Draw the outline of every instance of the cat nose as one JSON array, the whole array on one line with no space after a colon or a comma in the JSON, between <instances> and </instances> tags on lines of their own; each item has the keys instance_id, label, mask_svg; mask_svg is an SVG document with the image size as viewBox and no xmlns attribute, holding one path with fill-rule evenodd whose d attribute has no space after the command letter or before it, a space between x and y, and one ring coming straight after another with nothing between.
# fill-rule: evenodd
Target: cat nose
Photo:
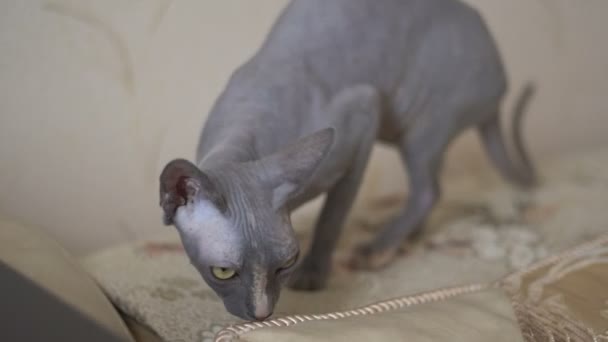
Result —
<instances>
[{"instance_id":1,"label":"cat nose","mask_svg":"<svg viewBox=\"0 0 608 342\"><path fill-rule=\"evenodd\" d=\"M263 306L261 307L257 307L255 310L254 315L256 319L257 320L262 321L266 319L271 316L273 312L267 306Z\"/></svg>"}]
</instances>

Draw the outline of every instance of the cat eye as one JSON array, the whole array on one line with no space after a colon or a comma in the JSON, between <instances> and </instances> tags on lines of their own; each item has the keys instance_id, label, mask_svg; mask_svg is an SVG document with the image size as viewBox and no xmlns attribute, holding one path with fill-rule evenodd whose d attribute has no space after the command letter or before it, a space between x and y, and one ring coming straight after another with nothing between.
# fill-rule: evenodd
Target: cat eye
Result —
<instances>
[{"instance_id":1,"label":"cat eye","mask_svg":"<svg viewBox=\"0 0 608 342\"><path fill-rule=\"evenodd\" d=\"M211 267L211 271L213 276L219 280L228 280L236 276L236 272L234 269L221 267Z\"/></svg>"},{"instance_id":2,"label":"cat eye","mask_svg":"<svg viewBox=\"0 0 608 342\"><path fill-rule=\"evenodd\" d=\"M281 271L287 269L291 267L296 263L298 256L298 254L295 255L284 263L283 266L278 270Z\"/></svg>"}]
</instances>

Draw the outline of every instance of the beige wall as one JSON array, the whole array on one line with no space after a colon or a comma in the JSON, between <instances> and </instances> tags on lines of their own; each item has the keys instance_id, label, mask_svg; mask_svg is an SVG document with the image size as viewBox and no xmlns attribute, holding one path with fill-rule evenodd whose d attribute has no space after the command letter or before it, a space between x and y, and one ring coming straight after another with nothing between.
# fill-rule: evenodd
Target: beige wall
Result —
<instances>
[{"instance_id":1,"label":"beige wall","mask_svg":"<svg viewBox=\"0 0 608 342\"><path fill-rule=\"evenodd\" d=\"M178 156L191 158L206 112L232 69L250 55L258 45L285 0L229 1L171 0L106 0L102 1L62 0L3 0L0 8L0 213L49 230L74 252L85 253L117 242L135 239L166 229L161 225L157 194L157 177L165 161ZM478 4L499 40L515 89L527 78L536 79L542 88L532 107L526 131L534 156L547 156L607 142L608 50L604 20L608 2L604 0L482 0L471 0ZM381 149L374 156L362 197L404 184L395 154ZM488 166L471 134L458 141L450 153L448 167L454 174ZM388 168L395 176L385 177Z\"/></svg>"}]
</instances>

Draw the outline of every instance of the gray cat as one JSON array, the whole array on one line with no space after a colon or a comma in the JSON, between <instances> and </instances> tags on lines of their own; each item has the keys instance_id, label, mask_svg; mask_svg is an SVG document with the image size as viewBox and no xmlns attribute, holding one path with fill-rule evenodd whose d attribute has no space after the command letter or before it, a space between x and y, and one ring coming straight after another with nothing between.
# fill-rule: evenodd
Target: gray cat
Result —
<instances>
[{"instance_id":1,"label":"gray cat","mask_svg":"<svg viewBox=\"0 0 608 342\"><path fill-rule=\"evenodd\" d=\"M514 122L515 156L510 158L501 132L499 109L507 87L505 72L496 45L482 18L476 10L456 0L292 0L281 14L262 46L253 57L235 71L212 109L201 134L195 164L183 159L176 159L167 164L160 177L160 195L165 224L177 227L188 256L208 284L222 299L229 312L243 319L262 320L271 315L283 284L288 283L293 289L314 290L323 288L329 275L331 258L345 220L355 198L374 143L378 141L397 147L409 172L409 199L402 212L371 241L355 250L350 264L357 269L371 269L387 265L405 240L420 229L440 196L438 178L446 146L466 128L476 127L491 159L506 179L523 186L534 185L536 176L522 145L520 122L525 105L532 94L532 86L526 87L516 109ZM291 211L324 192L327 196L314 231L314 237L309 253L301 254L290 221Z\"/></svg>"}]
</instances>

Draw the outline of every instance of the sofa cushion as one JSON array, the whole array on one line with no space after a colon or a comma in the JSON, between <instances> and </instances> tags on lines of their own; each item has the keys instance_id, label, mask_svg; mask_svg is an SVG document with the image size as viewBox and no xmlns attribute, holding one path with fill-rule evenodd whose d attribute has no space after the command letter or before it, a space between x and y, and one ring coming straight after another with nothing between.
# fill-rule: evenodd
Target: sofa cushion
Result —
<instances>
[{"instance_id":1,"label":"sofa cushion","mask_svg":"<svg viewBox=\"0 0 608 342\"><path fill-rule=\"evenodd\" d=\"M134 341L117 311L91 276L59 244L39 230L12 222L0 219L0 259L15 270L81 312L126 341Z\"/></svg>"},{"instance_id":2,"label":"sofa cushion","mask_svg":"<svg viewBox=\"0 0 608 342\"><path fill-rule=\"evenodd\" d=\"M511 298L526 341L603 341L608 340L608 234L579 246L569 251L540 262L526 269L508 276L499 284Z\"/></svg>"},{"instance_id":3,"label":"sofa cushion","mask_svg":"<svg viewBox=\"0 0 608 342\"><path fill-rule=\"evenodd\" d=\"M353 342L374 341L413 341L420 342L453 341L482 342L488 341L501 342L523 342L519 328L509 298L498 289L489 289L484 291L469 293L443 301L434 301L375 314L364 314L333 320L314 320L288 326L253 329L240 335L232 334L227 330L219 335L218 341L230 341L236 338L241 341L255 342L262 341L283 341L288 342L311 341Z\"/></svg>"},{"instance_id":4,"label":"sofa cushion","mask_svg":"<svg viewBox=\"0 0 608 342\"><path fill-rule=\"evenodd\" d=\"M519 192L494 176L446 180L444 196L431 217L427 227L406 253L387 268L373 272L351 272L341 263L353 245L376 234L379 226L400 209L405 198L403 194L370 200L355 212L349 221L337 253L333 272L327 288L317 293L304 293L285 289L275 311L275 317L296 314L310 314L346 310L389 298L463 284L492 282L546 257L598 236L606 231L608 188L608 152L602 149L584 154L567 155L540 163L538 168L542 176L542 185L534 192ZM166 340L211 341L217 332L227 325L242 322L226 312L222 303L188 262L175 229L168 229L166 233L140 242L115 247L90 256L86 261L87 266L103 286L114 303L136 320L149 327ZM310 236L310 228L316 217L301 216L293 222L305 248Z\"/></svg>"},{"instance_id":5,"label":"sofa cushion","mask_svg":"<svg viewBox=\"0 0 608 342\"><path fill-rule=\"evenodd\" d=\"M228 342L237 340L251 342L276 339L294 342L312 340L339 341L385 340L430 341L514 341L537 342L541 341L574 342L599 341L608 340L608 304L606 288L608 288L608 233L565 252L544 259L522 270L516 272L496 282L442 289L385 301L346 311L322 314L285 316L262 322L243 323L226 327L217 333L216 341Z\"/></svg>"}]
</instances>

